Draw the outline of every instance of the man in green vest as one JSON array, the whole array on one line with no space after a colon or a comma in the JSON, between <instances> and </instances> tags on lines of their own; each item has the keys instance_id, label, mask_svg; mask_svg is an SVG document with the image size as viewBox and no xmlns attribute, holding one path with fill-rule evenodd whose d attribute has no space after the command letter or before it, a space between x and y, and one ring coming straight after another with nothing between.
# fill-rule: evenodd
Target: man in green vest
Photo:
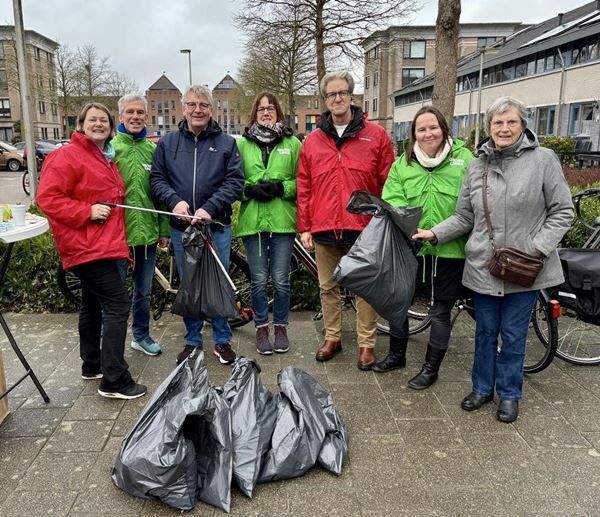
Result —
<instances>
[{"instance_id":1,"label":"man in green vest","mask_svg":"<svg viewBox=\"0 0 600 517\"><path fill-rule=\"evenodd\" d=\"M156 258L157 245L164 247L168 242L169 230L168 217L153 213L128 208L125 214L127 239L133 263L132 327L133 339L130 347L153 357L161 353L160 345L150 336L149 328L150 312L150 296ZM155 203L152 197L149 179L151 164L156 145L148 139L146 125L148 118L146 98L138 94L127 94L118 100L119 124L116 135L112 140L116 155L115 160L125 183L125 204L148 209L155 209ZM122 275L125 280L129 265L127 261L122 262Z\"/></svg>"}]
</instances>

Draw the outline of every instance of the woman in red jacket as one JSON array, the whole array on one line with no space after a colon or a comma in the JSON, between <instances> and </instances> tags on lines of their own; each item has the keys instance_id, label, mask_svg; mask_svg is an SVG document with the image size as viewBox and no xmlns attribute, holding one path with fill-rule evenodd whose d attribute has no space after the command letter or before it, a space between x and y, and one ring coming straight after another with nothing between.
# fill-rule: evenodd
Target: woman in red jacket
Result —
<instances>
[{"instance_id":1,"label":"woman in red jacket","mask_svg":"<svg viewBox=\"0 0 600 517\"><path fill-rule=\"evenodd\" d=\"M110 142L115 126L108 109L101 104L91 102L84 106L78 116L76 130L69 144L58 149L49 155L44 164L37 197L38 203L49 219L63 267L74 272L82 282L82 302L79 320L80 352L82 360L82 376L84 380L101 379L98 394L111 398L131 399L143 396L147 388L133 381L124 358L124 347L130 303L127 291L118 271L117 262L129 258L129 250L126 243L123 210L119 208L112 209L99 201L123 204L125 188L120 174L114 162L114 150Z\"/></svg>"}]
</instances>

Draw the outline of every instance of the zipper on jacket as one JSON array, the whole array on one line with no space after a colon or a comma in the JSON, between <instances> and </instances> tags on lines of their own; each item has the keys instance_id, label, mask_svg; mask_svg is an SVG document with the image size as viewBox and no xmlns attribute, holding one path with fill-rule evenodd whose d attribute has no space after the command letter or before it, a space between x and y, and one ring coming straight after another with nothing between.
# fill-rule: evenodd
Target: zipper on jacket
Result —
<instances>
[{"instance_id":1,"label":"zipper on jacket","mask_svg":"<svg viewBox=\"0 0 600 517\"><path fill-rule=\"evenodd\" d=\"M196 192L196 181L197 159L197 149L198 137L196 136L194 137L195 143L194 157L193 178L193 190L192 194L193 210L193 214L197 213L196 212L195 194Z\"/></svg>"}]
</instances>

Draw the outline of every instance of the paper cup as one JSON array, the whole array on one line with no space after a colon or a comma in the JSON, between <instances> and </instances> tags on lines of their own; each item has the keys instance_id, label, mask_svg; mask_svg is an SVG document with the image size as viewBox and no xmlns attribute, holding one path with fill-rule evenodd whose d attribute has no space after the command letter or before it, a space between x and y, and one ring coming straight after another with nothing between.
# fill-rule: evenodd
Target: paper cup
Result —
<instances>
[{"instance_id":1,"label":"paper cup","mask_svg":"<svg viewBox=\"0 0 600 517\"><path fill-rule=\"evenodd\" d=\"M26 206L22 204L18 204L16 205L12 205L11 208L12 212L13 220L15 227L25 226L26 222L25 223Z\"/></svg>"}]
</instances>

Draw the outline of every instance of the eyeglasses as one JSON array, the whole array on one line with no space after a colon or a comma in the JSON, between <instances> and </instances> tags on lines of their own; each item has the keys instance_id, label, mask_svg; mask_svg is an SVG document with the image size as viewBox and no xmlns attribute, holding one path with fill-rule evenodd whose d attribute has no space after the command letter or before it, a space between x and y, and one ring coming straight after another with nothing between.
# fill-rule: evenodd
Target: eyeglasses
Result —
<instances>
[{"instance_id":1,"label":"eyeglasses","mask_svg":"<svg viewBox=\"0 0 600 517\"><path fill-rule=\"evenodd\" d=\"M492 121L491 126L495 129L500 129L506 125L507 126L512 129L516 128L517 126L521 125L521 121L519 120L510 120L508 121Z\"/></svg>"},{"instance_id":2,"label":"eyeglasses","mask_svg":"<svg viewBox=\"0 0 600 517\"><path fill-rule=\"evenodd\" d=\"M193 111L197 109L200 109L204 111L210 109L211 105L207 103L197 102L185 102L185 106L189 109Z\"/></svg>"},{"instance_id":3,"label":"eyeglasses","mask_svg":"<svg viewBox=\"0 0 600 517\"><path fill-rule=\"evenodd\" d=\"M346 100L350 97L351 93L347 90L341 90L343 91L334 92L330 92L325 94L325 99L328 100L334 100L338 95L342 100Z\"/></svg>"},{"instance_id":4,"label":"eyeglasses","mask_svg":"<svg viewBox=\"0 0 600 517\"><path fill-rule=\"evenodd\" d=\"M276 108L272 106L268 106L266 107L259 107L256 109L257 113L266 112L272 113L276 111Z\"/></svg>"}]
</instances>

